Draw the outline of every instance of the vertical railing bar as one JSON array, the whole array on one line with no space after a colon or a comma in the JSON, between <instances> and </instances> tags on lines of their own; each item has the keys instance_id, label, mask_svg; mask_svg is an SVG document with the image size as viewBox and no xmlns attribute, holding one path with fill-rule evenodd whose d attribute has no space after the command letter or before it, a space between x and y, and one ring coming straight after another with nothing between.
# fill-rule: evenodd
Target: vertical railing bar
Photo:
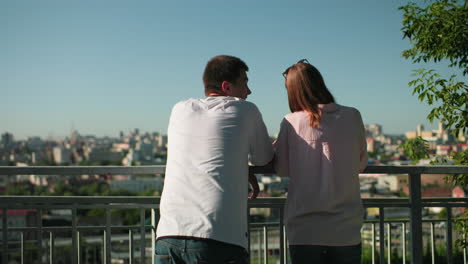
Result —
<instances>
[{"instance_id":1,"label":"vertical railing bar","mask_svg":"<svg viewBox=\"0 0 468 264\"><path fill-rule=\"evenodd\" d=\"M430 222L430 226L431 230L430 234L432 235L430 236L431 242L431 258L432 264L435 264L435 236L434 231L435 233L434 226L434 222Z\"/></svg>"},{"instance_id":2,"label":"vertical railing bar","mask_svg":"<svg viewBox=\"0 0 468 264\"><path fill-rule=\"evenodd\" d=\"M146 234L145 227L145 210L144 208L140 208L140 259L141 257L140 263L145 263L145 232Z\"/></svg>"},{"instance_id":3,"label":"vertical railing bar","mask_svg":"<svg viewBox=\"0 0 468 264\"><path fill-rule=\"evenodd\" d=\"M49 232L49 263L52 264L54 263L54 237L53 232Z\"/></svg>"},{"instance_id":4,"label":"vertical railing bar","mask_svg":"<svg viewBox=\"0 0 468 264\"><path fill-rule=\"evenodd\" d=\"M3 208L2 211L2 246L3 250L2 257L2 263L8 263L8 232L7 217L8 217L6 208Z\"/></svg>"},{"instance_id":5,"label":"vertical railing bar","mask_svg":"<svg viewBox=\"0 0 468 264\"><path fill-rule=\"evenodd\" d=\"M268 230L266 225L264 225L263 228L263 235L264 256L264 264L268 264L268 234Z\"/></svg>"},{"instance_id":6,"label":"vertical railing bar","mask_svg":"<svg viewBox=\"0 0 468 264\"><path fill-rule=\"evenodd\" d=\"M288 243L286 231L286 227L287 226L283 225L284 239L284 262L285 264L289 263L287 262L288 258Z\"/></svg>"},{"instance_id":7,"label":"vertical railing bar","mask_svg":"<svg viewBox=\"0 0 468 264\"><path fill-rule=\"evenodd\" d=\"M20 242L21 246L20 244L21 250L21 262L19 263L24 264L24 255L25 251L24 238L24 232L21 232L20 235Z\"/></svg>"},{"instance_id":8,"label":"vertical railing bar","mask_svg":"<svg viewBox=\"0 0 468 264\"><path fill-rule=\"evenodd\" d=\"M388 257L387 255L388 263L391 263L391 225L389 222L387 225L387 240L388 238L387 242L388 240L387 247L387 251Z\"/></svg>"},{"instance_id":9,"label":"vertical railing bar","mask_svg":"<svg viewBox=\"0 0 468 264\"><path fill-rule=\"evenodd\" d=\"M81 235L79 231L77 231L76 234L76 247L77 255L76 259L77 258L76 262L79 264L81 264L82 260L81 262L82 257L81 256L82 252L81 245Z\"/></svg>"},{"instance_id":10,"label":"vertical railing bar","mask_svg":"<svg viewBox=\"0 0 468 264\"><path fill-rule=\"evenodd\" d=\"M107 264L107 247L106 243L107 245L107 238L106 240L107 233L106 235L107 231L105 228L103 231L103 248L102 246L103 255L102 253L103 259L103 263L106 264Z\"/></svg>"},{"instance_id":11,"label":"vertical railing bar","mask_svg":"<svg viewBox=\"0 0 468 264\"><path fill-rule=\"evenodd\" d=\"M379 207L379 250L379 254L380 264L385 264L385 229L384 220L385 216L384 213L384 209L383 207Z\"/></svg>"},{"instance_id":12,"label":"vertical railing bar","mask_svg":"<svg viewBox=\"0 0 468 264\"><path fill-rule=\"evenodd\" d=\"M375 230L375 223L372 223L372 255L371 253L372 257L372 264L375 264L375 255L376 247Z\"/></svg>"},{"instance_id":13,"label":"vertical railing bar","mask_svg":"<svg viewBox=\"0 0 468 264\"><path fill-rule=\"evenodd\" d=\"M38 228L37 232L38 236L38 254L39 262L42 263L43 261L43 252L42 245L43 241L42 236L42 209L37 209L38 215L37 213Z\"/></svg>"},{"instance_id":14,"label":"vertical railing bar","mask_svg":"<svg viewBox=\"0 0 468 264\"><path fill-rule=\"evenodd\" d=\"M151 257L152 255L152 262L150 263L155 263L155 256L156 238L156 226L157 222L156 217L156 210L157 209L153 208L151 210L151 244L152 252Z\"/></svg>"},{"instance_id":15,"label":"vertical railing bar","mask_svg":"<svg viewBox=\"0 0 468 264\"><path fill-rule=\"evenodd\" d=\"M463 249L463 254L464 264L468 263L467 262L467 250L466 245ZM468 231L466 227L466 223L465 226L463 230L463 241L467 242L467 231Z\"/></svg>"},{"instance_id":16,"label":"vertical railing bar","mask_svg":"<svg viewBox=\"0 0 468 264\"><path fill-rule=\"evenodd\" d=\"M134 248L133 237L133 233L132 229L129 229L129 264L133 264L134 262Z\"/></svg>"},{"instance_id":17,"label":"vertical railing bar","mask_svg":"<svg viewBox=\"0 0 468 264\"><path fill-rule=\"evenodd\" d=\"M284 264L286 263L284 259L285 258L284 245L284 238L283 219L283 214L284 212L282 207L278 209L280 210L280 212L279 217L280 217L279 221L280 241L279 249L280 247L280 264Z\"/></svg>"},{"instance_id":18,"label":"vertical railing bar","mask_svg":"<svg viewBox=\"0 0 468 264\"><path fill-rule=\"evenodd\" d=\"M257 249L258 259L257 263L261 263L262 257L261 251L262 239L262 233L259 231L261 231L258 227L257 229L258 241L257 243L258 247Z\"/></svg>"},{"instance_id":19,"label":"vertical railing bar","mask_svg":"<svg viewBox=\"0 0 468 264\"><path fill-rule=\"evenodd\" d=\"M80 260L81 256L80 255L79 248L80 246L78 241L79 239L78 234L78 230L77 225L78 227L77 218L77 205L73 204L71 209L72 213L72 256L71 256L73 264L80 264Z\"/></svg>"},{"instance_id":20,"label":"vertical railing bar","mask_svg":"<svg viewBox=\"0 0 468 264\"><path fill-rule=\"evenodd\" d=\"M112 226L111 219L111 212L110 208L106 208L106 230L105 234L106 234L105 238L106 242L105 246L106 248L106 262L103 263L107 264L111 264L111 224Z\"/></svg>"},{"instance_id":21,"label":"vertical railing bar","mask_svg":"<svg viewBox=\"0 0 468 264\"><path fill-rule=\"evenodd\" d=\"M403 221L402 226L402 257L403 264L406 264L406 223L404 222Z\"/></svg>"},{"instance_id":22,"label":"vertical railing bar","mask_svg":"<svg viewBox=\"0 0 468 264\"><path fill-rule=\"evenodd\" d=\"M422 237L422 215L421 186L421 175L418 173L409 173L410 201L410 219L411 241L410 246L411 256L411 263L422 263L423 259L422 248L423 248Z\"/></svg>"},{"instance_id":23,"label":"vertical railing bar","mask_svg":"<svg viewBox=\"0 0 468 264\"><path fill-rule=\"evenodd\" d=\"M451 207L446 207L447 215L447 220L446 239L446 250L447 264L451 264L453 263L452 252L453 248L452 247L452 212Z\"/></svg>"}]
</instances>

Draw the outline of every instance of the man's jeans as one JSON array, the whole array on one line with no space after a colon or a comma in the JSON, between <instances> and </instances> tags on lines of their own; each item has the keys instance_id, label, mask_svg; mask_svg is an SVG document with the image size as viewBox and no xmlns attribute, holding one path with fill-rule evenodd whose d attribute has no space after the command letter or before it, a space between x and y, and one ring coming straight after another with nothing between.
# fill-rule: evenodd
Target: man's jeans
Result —
<instances>
[{"instance_id":1,"label":"man's jeans","mask_svg":"<svg viewBox=\"0 0 468 264\"><path fill-rule=\"evenodd\" d=\"M248 264L248 254L245 249L239 246L229 244L209 239L202 239L179 237L164 237L156 240L155 257L155 264L236 264Z\"/></svg>"},{"instance_id":2,"label":"man's jeans","mask_svg":"<svg viewBox=\"0 0 468 264\"><path fill-rule=\"evenodd\" d=\"M361 264L361 244L357 245L349 246L329 246L307 245L289 245L292 264L333 264Z\"/></svg>"}]
</instances>

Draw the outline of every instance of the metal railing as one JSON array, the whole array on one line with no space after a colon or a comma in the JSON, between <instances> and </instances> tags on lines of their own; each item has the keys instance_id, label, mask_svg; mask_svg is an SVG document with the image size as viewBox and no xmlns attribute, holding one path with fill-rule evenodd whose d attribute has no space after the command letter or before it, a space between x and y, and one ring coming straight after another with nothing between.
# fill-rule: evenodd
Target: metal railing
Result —
<instances>
[{"instance_id":1,"label":"metal railing","mask_svg":"<svg viewBox=\"0 0 468 264\"><path fill-rule=\"evenodd\" d=\"M111 263L111 244L113 240L118 239L128 241L128 255L129 263L135 263L135 230L139 235L139 260L145 260L150 253L152 261L154 256L155 232L159 203L159 198L155 197L56 197L0 196L0 210L2 210L2 263L8 263L8 256L11 249L20 251L22 264L24 260L25 243L24 234L28 232L36 233L36 241L39 261L54 263L55 245L58 241L55 234L59 232L71 232L71 263L82 263L81 256L83 234L89 231L101 232L103 263ZM391 241L390 224L400 223L403 229L402 236L403 263L406 263L406 232L408 224L410 233L409 242L409 253L412 263L422 263L423 255L423 227L422 208L427 207L464 208L468 207L468 198L421 198L421 174L445 174L468 173L468 166L369 166L364 173L409 174L410 199L402 198L373 198L363 199L365 208L379 208L379 221L368 222L372 227L372 263L374 263L377 243L379 250L379 263L391 262ZM104 174L149 174L164 173L165 166L111 167L0 167L0 175L69 175ZM257 254L260 254L260 240L263 241L263 253L260 258L264 263L268 263L268 250L273 247L268 245L268 233L272 226L276 226L279 237L278 241L279 259L282 264L287 263L287 240L284 228L283 217L284 198L262 198L249 202L249 208L274 208L279 211L279 223L271 224L250 224L250 233L261 234L262 239L257 240ZM10 209L36 209L36 226L30 227L8 227L8 217L6 212ZM64 209L71 210L71 226L42 226L43 211L51 209ZM138 225L128 226L117 226L112 224L111 209L140 209L140 221ZM105 211L105 225L93 226L83 226L78 224L77 210L98 208ZM385 221L384 208L403 207L410 209L410 216L409 220L393 221ZM446 239L447 263L453 263L452 254L453 244L451 210L447 210L446 229ZM434 221L430 221L432 233L431 245L432 249L432 258L434 262ZM20 232L19 242L10 240L7 235ZM151 212L151 224L145 223L147 209ZM111 235L122 231L129 232L124 240L121 235ZM387 261L385 257L385 229L387 233ZM147 239L151 240L151 250L147 255ZM49 238L44 240L43 233L49 234ZM375 235L378 226L378 244ZM270 170L259 173L272 173Z\"/></svg>"}]
</instances>

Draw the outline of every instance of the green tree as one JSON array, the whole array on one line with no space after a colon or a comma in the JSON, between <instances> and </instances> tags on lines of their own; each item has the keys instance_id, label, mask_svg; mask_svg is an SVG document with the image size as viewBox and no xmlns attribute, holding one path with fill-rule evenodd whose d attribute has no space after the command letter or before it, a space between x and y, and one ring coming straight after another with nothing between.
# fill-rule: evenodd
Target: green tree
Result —
<instances>
[{"instance_id":1,"label":"green tree","mask_svg":"<svg viewBox=\"0 0 468 264\"><path fill-rule=\"evenodd\" d=\"M413 63L449 61L449 67L461 69L463 77L468 73L468 23L468 6L466 1L454 0L435 0L424 7L412 2L399 8L403 13L403 37L409 39L411 45L410 49L403 51L402 56L407 59L411 59ZM468 112L467 108L468 96L468 86L463 82L457 80L457 75L452 75L448 80L441 77L435 70L423 68L415 71L416 79L409 82L409 86L413 88L413 94L418 94L418 99L431 105L438 103L439 107L434 107L427 117L431 122L435 119L440 119L447 128L452 128L455 135L466 132L468 125Z\"/></svg>"},{"instance_id":2,"label":"green tree","mask_svg":"<svg viewBox=\"0 0 468 264\"><path fill-rule=\"evenodd\" d=\"M443 61L448 62L450 68L461 71L461 79L468 73L468 5L466 0L433 0L418 4L411 2L399 8L403 13L402 29L403 37L410 41L411 47L402 53L403 58L410 59L414 63L425 63L430 62L437 63ZM434 70L421 68L414 72L415 79L409 82L409 86L413 88L413 94L417 94L420 101L425 102L429 105L435 105L427 117L431 122L435 119L440 120L446 128L452 129L452 133L456 136L460 133L466 134L468 126L468 86L463 81L459 81L457 75L451 75L447 80ZM468 165L468 149L461 153L451 155L450 158L454 160L454 164L461 165ZM468 175L453 175L452 184L466 186L468 179ZM415 144L406 144L401 147L407 151L414 150L414 154L419 152L413 148L421 145ZM466 221L467 213L455 221ZM459 232L466 233L466 228L460 224ZM466 238L462 242L457 241L457 245L466 245Z\"/></svg>"},{"instance_id":3,"label":"green tree","mask_svg":"<svg viewBox=\"0 0 468 264\"><path fill-rule=\"evenodd\" d=\"M429 158L429 148L426 140L425 140L418 136L417 138L411 139L406 140L404 144L398 147L401 149L403 149L407 157L411 159L413 162L413 164L416 164L420 159Z\"/></svg>"}]
</instances>

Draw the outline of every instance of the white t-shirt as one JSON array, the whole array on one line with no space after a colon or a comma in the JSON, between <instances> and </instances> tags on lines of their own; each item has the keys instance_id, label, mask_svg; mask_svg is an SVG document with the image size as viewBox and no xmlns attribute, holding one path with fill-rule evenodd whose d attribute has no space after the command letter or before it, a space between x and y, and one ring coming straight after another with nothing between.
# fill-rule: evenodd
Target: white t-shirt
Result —
<instances>
[{"instance_id":1,"label":"white t-shirt","mask_svg":"<svg viewBox=\"0 0 468 264\"><path fill-rule=\"evenodd\" d=\"M265 126L258 108L252 103L239 98L219 96L200 99L190 99L177 103L172 110L168 130L168 157L167 161L164 187L161 199L160 210L161 217L157 229L157 237L172 236L186 236L211 239L240 246L247 248L247 223L248 175L248 161L259 166L267 164L273 158L273 149Z\"/></svg>"}]
</instances>

